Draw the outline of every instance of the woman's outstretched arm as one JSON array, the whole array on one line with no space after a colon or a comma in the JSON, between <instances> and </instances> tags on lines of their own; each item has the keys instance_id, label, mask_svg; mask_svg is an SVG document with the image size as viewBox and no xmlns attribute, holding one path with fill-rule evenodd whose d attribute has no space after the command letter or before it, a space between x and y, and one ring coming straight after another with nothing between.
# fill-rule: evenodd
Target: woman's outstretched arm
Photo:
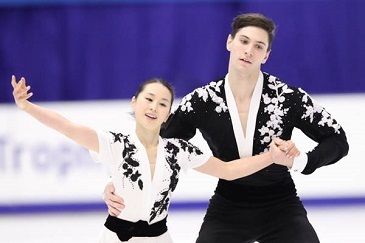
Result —
<instances>
[{"instance_id":1,"label":"woman's outstretched arm","mask_svg":"<svg viewBox=\"0 0 365 243\"><path fill-rule=\"evenodd\" d=\"M30 92L30 86L27 86L25 78L21 78L17 83L15 76L12 76L11 84L13 88L13 94L15 102L18 108L26 112L45 125L61 133L87 149L92 151L99 152L99 144L97 135L96 131L86 126L71 122L60 114L49 109L44 108L33 103L28 100L34 94Z\"/></svg>"}]
</instances>

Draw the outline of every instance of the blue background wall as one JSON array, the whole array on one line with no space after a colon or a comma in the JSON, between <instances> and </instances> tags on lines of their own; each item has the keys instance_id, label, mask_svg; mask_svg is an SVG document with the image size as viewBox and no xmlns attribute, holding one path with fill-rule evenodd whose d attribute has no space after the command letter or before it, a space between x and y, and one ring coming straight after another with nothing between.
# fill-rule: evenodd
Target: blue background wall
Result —
<instances>
[{"instance_id":1,"label":"blue background wall","mask_svg":"<svg viewBox=\"0 0 365 243\"><path fill-rule=\"evenodd\" d=\"M311 93L344 93L365 92L365 84L362 71L365 61L365 32L363 26L365 19L365 0L302 0L202 1L167 0L163 1L96 1L78 1L74 0L54 1L0 1L0 102L12 102L10 82L11 75L26 76L36 95L34 101L92 100L103 99L122 99L131 97L140 82L155 76L162 77L173 83L177 92L177 96L181 97L196 88L224 75L227 71L228 53L225 48L225 43L232 20L238 13L253 12L260 12L273 19L278 25L277 34L269 61L262 68L294 85L300 86Z\"/></svg>"}]
</instances>

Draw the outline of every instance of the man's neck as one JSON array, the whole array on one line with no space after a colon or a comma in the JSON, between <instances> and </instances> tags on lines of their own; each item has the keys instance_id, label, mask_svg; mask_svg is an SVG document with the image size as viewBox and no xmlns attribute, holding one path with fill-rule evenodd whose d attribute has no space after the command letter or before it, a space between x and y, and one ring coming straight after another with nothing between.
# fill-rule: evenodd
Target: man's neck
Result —
<instances>
[{"instance_id":1,"label":"man's neck","mask_svg":"<svg viewBox=\"0 0 365 243\"><path fill-rule=\"evenodd\" d=\"M231 72L228 74L228 78L229 82L233 95L236 99L242 99L251 98L257 82L259 76L259 72L252 74L246 74Z\"/></svg>"}]
</instances>

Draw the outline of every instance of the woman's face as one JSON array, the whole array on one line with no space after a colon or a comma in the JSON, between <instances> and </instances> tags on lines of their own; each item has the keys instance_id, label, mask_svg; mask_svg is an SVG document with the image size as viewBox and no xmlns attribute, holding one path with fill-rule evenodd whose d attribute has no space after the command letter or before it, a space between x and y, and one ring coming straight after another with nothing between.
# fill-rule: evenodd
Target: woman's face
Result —
<instances>
[{"instance_id":1,"label":"woman's face","mask_svg":"<svg viewBox=\"0 0 365 243\"><path fill-rule=\"evenodd\" d=\"M148 83L144 88L138 95L137 97L133 97L132 102L132 108L135 113L136 123L149 130L157 129L159 131L162 123L166 121L170 113L172 97L171 93L163 84L159 83Z\"/></svg>"}]
</instances>

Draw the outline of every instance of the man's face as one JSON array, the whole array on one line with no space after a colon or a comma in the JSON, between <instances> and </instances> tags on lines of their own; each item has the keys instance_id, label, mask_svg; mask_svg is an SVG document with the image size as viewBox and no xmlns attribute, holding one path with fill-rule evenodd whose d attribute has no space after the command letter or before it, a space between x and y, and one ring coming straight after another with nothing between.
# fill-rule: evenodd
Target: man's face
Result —
<instances>
[{"instance_id":1,"label":"man's face","mask_svg":"<svg viewBox=\"0 0 365 243\"><path fill-rule=\"evenodd\" d=\"M266 31L257 27L249 26L243 28L239 30L233 39L231 35L228 36L227 43L227 50L230 51L230 65L233 65L233 68L245 70L260 70L261 64L265 63L268 58L270 51L267 51L269 43L268 34Z\"/></svg>"}]
</instances>

